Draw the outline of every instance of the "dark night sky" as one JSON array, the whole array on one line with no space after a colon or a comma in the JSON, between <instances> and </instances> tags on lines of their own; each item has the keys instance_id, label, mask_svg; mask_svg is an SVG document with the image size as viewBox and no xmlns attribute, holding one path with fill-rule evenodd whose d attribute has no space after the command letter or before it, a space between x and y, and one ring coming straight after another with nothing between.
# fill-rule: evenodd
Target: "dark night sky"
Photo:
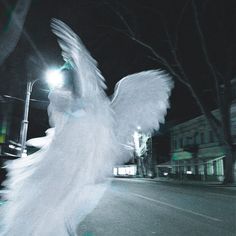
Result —
<instances>
[{"instance_id":1,"label":"dark night sky","mask_svg":"<svg viewBox=\"0 0 236 236\"><path fill-rule=\"evenodd\" d=\"M185 70L192 82L208 105L214 107L214 97L213 86L208 67L205 62L195 24L190 0L109 0L69 0L65 1L53 0L33 0L25 24L25 31L43 58L44 62L48 67L63 64L55 37L50 31L50 19L54 17L65 21L80 37L98 63L101 70L107 81L109 95L112 94L115 83L125 75L145 70L157 68L166 69L151 58L151 53L130 39L124 34L125 26L112 9L119 11L139 38L154 48L172 64L173 62L163 25L168 29L171 39L175 39L175 32L178 27L178 40L177 49ZM198 0L197 4L200 20L210 57L216 69L224 76L235 76L236 68L235 64L236 46L235 32L236 28L236 5L234 0ZM44 69L40 60L23 34L15 50L0 69L2 75L1 80L1 94L8 94L24 98L24 89L27 73L30 69L34 77L41 77ZM171 99L171 108L167 116L167 120L180 120L195 116L199 111L189 92L177 81ZM47 126L46 111L36 109L32 103L30 122L42 124L37 128L30 128L30 136L34 136ZM47 100L47 93L41 89L46 88L43 83L38 83L34 89L32 97L42 100ZM4 22L4 14L6 10L1 3L1 11L0 20ZM9 4L14 4L15 0L11 0ZM179 20L182 13L182 21ZM38 117L42 118L39 123Z\"/></svg>"}]
</instances>

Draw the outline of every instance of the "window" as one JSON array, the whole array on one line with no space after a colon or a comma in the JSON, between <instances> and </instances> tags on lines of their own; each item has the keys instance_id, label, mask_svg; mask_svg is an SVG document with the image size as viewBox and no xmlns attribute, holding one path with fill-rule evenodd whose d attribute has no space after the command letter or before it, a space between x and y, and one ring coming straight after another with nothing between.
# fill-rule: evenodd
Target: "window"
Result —
<instances>
[{"instance_id":1,"label":"window","mask_svg":"<svg viewBox=\"0 0 236 236\"><path fill-rule=\"evenodd\" d=\"M182 148L183 148L183 140L182 136L179 140L179 147Z\"/></svg>"},{"instance_id":2,"label":"window","mask_svg":"<svg viewBox=\"0 0 236 236\"><path fill-rule=\"evenodd\" d=\"M185 137L185 145L188 145L188 137Z\"/></svg>"},{"instance_id":3,"label":"window","mask_svg":"<svg viewBox=\"0 0 236 236\"><path fill-rule=\"evenodd\" d=\"M213 174L216 175L217 175L217 168L216 161L213 161Z\"/></svg>"},{"instance_id":4,"label":"window","mask_svg":"<svg viewBox=\"0 0 236 236\"><path fill-rule=\"evenodd\" d=\"M174 148L177 149L178 148L177 141L178 140L174 140Z\"/></svg>"},{"instance_id":5,"label":"window","mask_svg":"<svg viewBox=\"0 0 236 236\"><path fill-rule=\"evenodd\" d=\"M192 139L193 141L192 137L188 137L188 145L192 145Z\"/></svg>"},{"instance_id":6,"label":"window","mask_svg":"<svg viewBox=\"0 0 236 236\"><path fill-rule=\"evenodd\" d=\"M198 137L198 132L195 132L194 135L194 143L195 145L199 144Z\"/></svg>"},{"instance_id":7,"label":"window","mask_svg":"<svg viewBox=\"0 0 236 236\"><path fill-rule=\"evenodd\" d=\"M210 129L209 134L209 142L214 142L214 138L213 133Z\"/></svg>"},{"instance_id":8,"label":"window","mask_svg":"<svg viewBox=\"0 0 236 236\"><path fill-rule=\"evenodd\" d=\"M200 134L201 144L204 144L205 142L205 137L203 132Z\"/></svg>"},{"instance_id":9,"label":"window","mask_svg":"<svg viewBox=\"0 0 236 236\"><path fill-rule=\"evenodd\" d=\"M172 148L173 150L177 149L177 143L176 138L173 138L172 144Z\"/></svg>"},{"instance_id":10,"label":"window","mask_svg":"<svg viewBox=\"0 0 236 236\"><path fill-rule=\"evenodd\" d=\"M188 137L190 136L186 137L186 145L191 145L192 143L192 137Z\"/></svg>"}]
</instances>

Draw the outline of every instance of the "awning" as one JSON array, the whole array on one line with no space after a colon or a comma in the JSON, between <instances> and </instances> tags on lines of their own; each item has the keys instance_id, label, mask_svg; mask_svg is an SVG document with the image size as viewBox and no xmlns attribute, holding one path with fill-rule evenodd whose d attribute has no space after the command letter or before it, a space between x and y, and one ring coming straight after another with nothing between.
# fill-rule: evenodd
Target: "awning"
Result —
<instances>
[{"instance_id":1,"label":"awning","mask_svg":"<svg viewBox=\"0 0 236 236\"><path fill-rule=\"evenodd\" d=\"M192 153L185 151L181 152L176 152L172 154L172 160L176 161L177 160L182 160L191 159L193 157L192 154Z\"/></svg>"},{"instance_id":2,"label":"awning","mask_svg":"<svg viewBox=\"0 0 236 236\"><path fill-rule=\"evenodd\" d=\"M225 155L225 153L223 147L219 146L216 146L212 147L208 147L199 149L199 151L197 157L202 159L205 158L213 158Z\"/></svg>"},{"instance_id":3,"label":"awning","mask_svg":"<svg viewBox=\"0 0 236 236\"><path fill-rule=\"evenodd\" d=\"M195 164L193 165L199 165L211 163L214 161L217 161L222 159L226 156L223 155L222 156L212 157L205 158L201 159L202 158L193 159L195 160L202 161L200 162L193 163L189 162L185 162L180 160L175 160L174 164L172 161L172 167L177 166L187 166Z\"/></svg>"}]
</instances>

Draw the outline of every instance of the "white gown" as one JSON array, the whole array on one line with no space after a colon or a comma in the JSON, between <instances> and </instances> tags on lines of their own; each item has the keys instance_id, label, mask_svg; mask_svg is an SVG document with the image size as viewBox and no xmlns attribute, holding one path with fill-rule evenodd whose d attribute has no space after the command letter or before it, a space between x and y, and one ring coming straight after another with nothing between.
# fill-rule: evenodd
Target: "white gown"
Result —
<instances>
[{"instance_id":1,"label":"white gown","mask_svg":"<svg viewBox=\"0 0 236 236\"><path fill-rule=\"evenodd\" d=\"M0 235L17 236L21 235L52 236L76 235L76 228L79 222L95 207L109 183L104 178L112 174L112 167L116 164L129 160L131 151L124 147L132 140L132 134L138 125L142 127L143 132L151 132L159 127L159 122L164 122L170 92L173 85L168 75L157 70L143 72L126 77L118 83L112 101L104 93L104 80L96 66L96 62L85 49L77 35L67 26L59 20L53 20L52 28L54 33L59 37L64 59L71 62L75 73L74 90L66 89L60 89L52 91L49 97L50 103L48 111L50 122L54 127L54 134L41 150L30 156L13 161L7 165L9 175L6 185L8 192L6 196L7 202L0 210L1 224Z\"/></svg>"}]
</instances>

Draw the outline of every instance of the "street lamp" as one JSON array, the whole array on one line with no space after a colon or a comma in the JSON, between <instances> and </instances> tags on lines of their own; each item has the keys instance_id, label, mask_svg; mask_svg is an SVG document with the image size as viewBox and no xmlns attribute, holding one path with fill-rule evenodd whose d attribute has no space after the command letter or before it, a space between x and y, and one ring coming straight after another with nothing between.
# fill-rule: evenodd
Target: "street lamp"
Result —
<instances>
[{"instance_id":1,"label":"street lamp","mask_svg":"<svg viewBox=\"0 0 236 236\"><path fill-rule=\"evenodd\" d=\"M26 145L27 134L28 128L28 118L29 112L30 98L34 84L41 79L37 79L33 81L28 81L27 84L26 96L24 110L24 115L23 119L21 123L20 140L21 149L20 150L20 157L22 157L24 156L24 152ZM54 69L46 72L46 80L49 85L53 88L57 87L61 87L63 84L63 77L61 71L61 69Z\"/></svg>"},{"instance_id":2,"label":"street lamp","mask_svg":"<svg viewBox=\"0 0 236 236\"><path fill-rule=\"evenodd\" d=\"M51 69L47 71L46 72L46 77L45 75L47 83L53 88L58 87L56 88L61 87L62 87L63 83L63 76L61 72L61 68L60 70L56 69Z\"/></svg>"}]
</instances>

